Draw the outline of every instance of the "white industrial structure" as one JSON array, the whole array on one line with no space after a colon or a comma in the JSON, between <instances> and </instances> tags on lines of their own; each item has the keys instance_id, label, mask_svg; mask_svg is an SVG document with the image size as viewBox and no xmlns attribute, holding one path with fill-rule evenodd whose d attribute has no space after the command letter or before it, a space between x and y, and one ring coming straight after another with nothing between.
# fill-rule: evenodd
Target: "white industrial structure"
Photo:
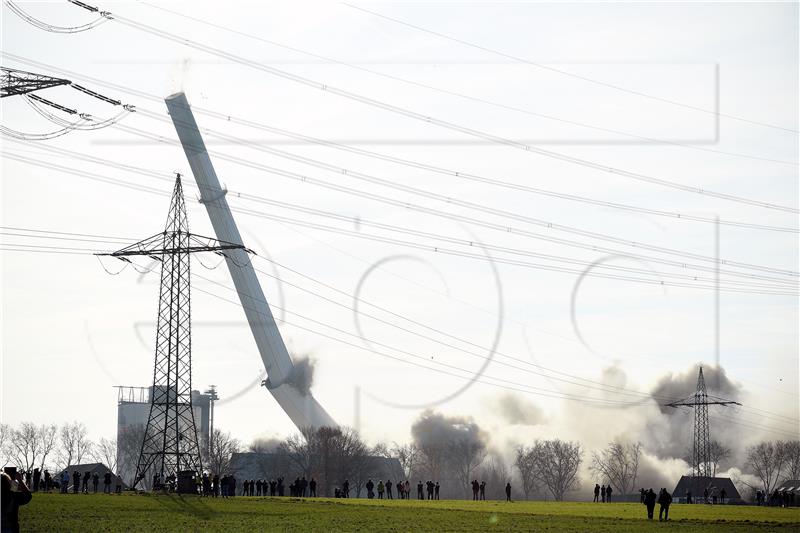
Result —
<instances>
[{"instance_id":1,"label":"white industrial structure","mask_svg":"<svg viewBox=\"0 0 800 533\"><path fill-rule=\"evenodd\" d=\"M231 250L224 253L229 271L268 375L265 386L298 428L337 427L336 422L332 418L310 393L300 390L292 384L294 365L279 331L258 279L245 250ZM177 93L166 98L166 104L183 147L200 192L200 201L205 205L217 238L227 243L244 244L225 197L226 191L222 189L206 149L201 135L184 93Z\"/></svg>"}]
</instances>

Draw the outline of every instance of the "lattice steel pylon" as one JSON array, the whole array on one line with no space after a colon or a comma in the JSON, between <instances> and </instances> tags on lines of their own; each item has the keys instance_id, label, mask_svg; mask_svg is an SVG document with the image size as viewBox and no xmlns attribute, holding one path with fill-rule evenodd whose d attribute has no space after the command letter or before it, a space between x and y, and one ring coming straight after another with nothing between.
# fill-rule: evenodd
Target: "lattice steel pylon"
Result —
<instances>
[{"instance_id":1,"label":"lattice steel pylon","mask_svg":"<svg viewBox=\"0 0 800 533\"><path fill-rule=\"evenodd\" d=\"M0 98L17 95L21 95L45 89L62 85L69 85L73 82L69 80L4 67L0 67L2 73L0 76Z\"/></svg>"},{"instance_id":2,"label":"lattice steel pylon","mask_svg":"<svg viewBox=\"0 0 800 533\"><path fill-rule=\"evenodd\" d=\"M149 472L163 480L169 475L183 471L202 472L201 449L198 440L192 404L190 282L190 254L200 252L215 252L223 254L225 250L243 249L250 253L244 246L190 234L180 176L176 180L164 231L113 253L105 254L129 262L129 256L147 256L161 261L161 272L153 384L150 396L150 411L137 465L134 488Z\"/></svg>"},{"instance_id":3,"label":"lattice steel pylon","mask_svg":"<svg viewBox=\"0 0 800 533\"><path fill-rule=\"evenodd\" d=\"M706 487L712 477L712 467L710 429L708 410L708 405L742 405L737 402L708 395L703 372L704 367L700 366L696 390L694 394L683 400L665 405L676 408L683 406L694 408L694 437L692 461L692 480L691 487L696 491Z\"/></svg>"}]
</instances>

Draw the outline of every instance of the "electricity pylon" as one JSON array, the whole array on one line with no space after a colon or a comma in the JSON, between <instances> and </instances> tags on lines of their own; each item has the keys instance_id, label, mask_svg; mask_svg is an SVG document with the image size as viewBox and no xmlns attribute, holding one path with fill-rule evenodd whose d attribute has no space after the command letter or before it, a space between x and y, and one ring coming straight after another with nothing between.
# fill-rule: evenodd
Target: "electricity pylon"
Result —
<instances>
[{"instance_id":1,"label":"electricity pylon","mask_svg":"<svg viewBox=\"0 0 800 533\"><path fill-rule=\"evenodd\" d=\"M16 95L21 95L45 89L62 85L70 85L72 82L66 79L58 78L4 67L0 67L2 74L0 77L0 98Z\"/></svg>"},{"instance_id":2,"label":"electricity pylon","mask_svg":"<svg viewBox=\"0 0 800 533\"><path fill-rule=\"evenodd\" d=\"M675 408L683 406L694 408L694 437L692 461L692 481L691 486L693 490L698 491L712 479L712 467L710 429L708 410L708 405L742 405L737 402L720 398L708 396L702 366L700 366L696 390L694 394L683 400L666 404L667 406Z\"/></svg>"},{"instance_id":3,"label":"electricity pylon","mask_svg":"<svg viewBox=\"0 0 800 533\"><path fill-rule=\"evenodd\" d=\"M222 254L227 250L248 250L241 245L190 234L180 176L177 175L165 228L163 232L107 255L129 262L130 256L146 256L162 261L153 385L150 397L150 411L137 465L134 487L150 472L163 481L169 475L184 471L202 472L201 454L192 405L191 389L190 253L215 252Z\"/></svg>"}]
</instances>

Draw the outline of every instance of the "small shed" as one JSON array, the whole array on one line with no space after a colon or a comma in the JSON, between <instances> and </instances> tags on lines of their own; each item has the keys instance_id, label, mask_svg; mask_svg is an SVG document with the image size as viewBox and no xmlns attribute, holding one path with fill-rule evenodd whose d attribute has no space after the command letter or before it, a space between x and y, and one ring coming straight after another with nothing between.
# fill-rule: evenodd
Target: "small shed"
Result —
<instances>
[{"instance_id":1,"label":"small shed","mask_svg":"<svg viewBox=\"0 0 800 533\"><path fill-rule=\"evenodd\" d=\"M708 494L709 504L716 497L717 503L730 504L740 504L744 502L732 480L724 477L702 477L682 476L672 493L673 501L677 503L687 503L687 494L691 492L692 503L706 503L704 495L707 488ZM725 491L725 498L722 502L722 492Z\"/></svg>"}]
</instances>

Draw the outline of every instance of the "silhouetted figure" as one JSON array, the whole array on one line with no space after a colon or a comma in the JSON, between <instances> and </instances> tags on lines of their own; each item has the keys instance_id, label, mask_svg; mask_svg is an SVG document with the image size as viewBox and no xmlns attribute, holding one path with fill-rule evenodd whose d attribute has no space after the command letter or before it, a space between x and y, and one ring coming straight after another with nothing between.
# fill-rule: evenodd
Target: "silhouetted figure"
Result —
<instances>
[{"instance_id":1,"label":"silhouetted figure","mask_svg":"<svg viewBox=\"0 0 800 533\"><path fill-rule=\"evenodd\" d=\"M92 476L93 493L97 493L97 490L99 482L99 474L95 472Z\"/></svg>"},{"instance_id":2,"label":"silhouetted figure","mask_svg":"<svg viewBox=\"0 0 800 533\"><path fill-rule=\"evenodd\" d=\"M434 488L435 496L435 500L439 500L439 496L440 488L439 482L437 481Z\"/></svg>"},{"instance_id":3,"label":"silhouetted figure","mask_svg":"<svg viewBox=\"0 0 800 533\"><path fill-rule=\"evenodd\" d=\"M379 480L377 487L378 497L379 499L383 499L385 487L383 481Z\"/></svg>"},{"instance_id":4,"label":"silhouetted figure","mask_svg":"<svg viewBox=\"0 0 800 533\"><path fill-rule=\"evenodd\" d=\"M593 502L597 502L599 501L600 491L600 485L596 484L593 490Z\"/></svg>"},{"instance_id":5,"label":"silhouetted figure","mask_svg":"<svg viewBox=\"0 0 800 533\"><path fill-rule=\"evenodd\" d=\"M374 484L370 478L365 486L366 486L367 490L367 498L372 499L374 495L373 492Z\"/></svg>"},{"instance_id":6,"label":"silhouetted figure","mask_svg":"<svg viewBox=\"0 0 800 533\"><path fill-rule=\"evenodd\" d=\"M640 503L644 505L645 495L646 492L644 488L640 488Z\"/></svg>"},{"instance_id":7,"label":"silhouetted figure","mask_svg":"<svg viewBox=\"0 0 800 533\"><path fill-rule=\"evenodd\" d=\"M434 484L432 481L428 480L426 484L427 486L427 494L428 500L432 500L434 496Z\"/></svg>"},{"instance_id":8,"label":"silhouetted figure","mask_svg":"<svg viewBox=\"0 0 800 533\"><path fill-rule=\"evenodd\" d=\"M308 483L308 482L304 476L303 476L300 481L300 496L305 498L307 489Z\"/></svg>"},{"instance_id":9,"label":"silhouetted figure","mask_svg":"<svg viewBox=\"0 0 800 533\"><path fill-rule=\"evenodd\" d=\"M507 502L511 502L511 487L510 482L505 486L506 500Z\"/></svg>"},{"instance_id":10,"label":"silhouetted figure","mask_svg":"<svg viewBox=\"0 0 800 533\"><path fill-rule=\"evenodd\" d=\"M721 490L720 495L721 503L724 504L727 496L726 490L724 488L722 489Z\"/></svg>"},{"instance_id":11,"label":"silhouetted figure","mask_svg":"<svg viewBox=\"0 0 800 533\"><path fill-rule=\"evenodd\" d=\"M471 485L473 496L473 501L477 501L479 499L478 495L479 489L479 485L477 480L472 480Z\"/></svg>"},{"instance_id":12,"label":"silhouetted figure","mask_svg":"<svg viewBox=\"0 0 800 533\"><path fill-rule=\"evenodd\" d=\"M229 484L229 494L230 498L235 496L236 486L236 481L235 476L231 475L228 480Z\"/></svg>"},{"instance_id":13,"label":"silhouetted figure","mask_svg":"<svg viewBox=\"0 0 800 533\"><path fill-rule=\"evenodd\" d=\"M658 499L658 503L660 507L659 514L659 521L668 521L669 508L672 501L672 497L670 493L665 489L667 488L662 488Z\"/></svg>"},{"instance_id":14,"label":"silhouetted figure","mask_svg":"<svg viewBox=\"0 0 800 533\"><path fill-rule=\"evenodd\" d=\"M104 493L106 494L110 494L111 492L111 473L107 471L104 475Z\"/></svg>"},{"instance_id":15,"label":"silhouetted figure","mask_svg":"<svg viewBox=\"0 0 800 533\"><path fill-rule=\"evenodd\" d=\"M387 480L385 486L387 497L387 499L393 499L392 490L393 484L391 480Z\"/></svg>"},{"instance_id":16,"label":"silhouetted figure","mask_svg":"<svg viewBox=\"0 0 800 533\"><path fill-rule=\"evenodd\" d=\"M311 497L315 497L317 496L316 487L317 489L317 484L316 480L312 477L311 481L309 483L309 496Z\"/></svg>"},{"instance_id":17,"label":"silhouetted figure","mask_svg":"<svg viewBox=\"0 0 800 533\"><path fill-rule=\"evenodd\" d=\"M213 477L212 481L213 489L213 497L216 497L215 498L220 496L220 477L217 473Z\"/></svg>"},{"instance_id":18,"label":"silhouetted figure","mask_svg":"<svg viewBox=\"0 0 800 533\"><path fill-rule=\"evenodd\" d=\"M79 472L77 470L73 472L73 493L76 494L78 493L80 486L80 481L81 477Z\"/></svg>"},{"instance_id":19,"label":"silhouetted figure","mask_svg":"<svg viewBox=\"0 0 800 533\"><path fill-rule=\"evenodd\" d=\"M605 503L606 499L606 488L604 484L601 488L601 502L604 503Z\"/></svg>"},{"instance_id":20,"label":"silhouetted figure","mask_svg":"<svg viewBox=\"0 0 800 533\"><path fill-rule=\"evenodd\" d=\"M420 500L424 500L423 485L422 481L420 480L418 483L417 487L418 493L418 499Z\"/></svg>"},{"instance_id":21,"label":"silhouetted figure","mask_svg":"<svg viewBox=\"0 0 800 533\"><path fill-rule=\"evenodd\" d=\"M52 477L48 470L46 468L44 471L44 490L48 492L51 490L52 486Z\"/></svg>"},{"instance_id":22,"label":"silhouetted figure","mask_svg":"<svg viewBox=\"0 0 800 533\"><path fill-rule=\"evenodd\" d=\"M84 494L88 494L89 488L88 490L88 485L91 478L91 472L87 471L84 474L82 482L82 491Z\"/></svg>"},{"instance_id":23,"label":"silhouetted figure","mask_svg":"<svg viewBox=\"0 0 800 533\"><path fill-rule=\"evenodd\" d=\"M648 519L653 520L654 509L656 502L656 495L651 487L647 492L645 496L645 507L646 505Z\"/></svg>"},{"instance_id":24,"label":"silhouetted figure","mask_svg":"<svg viewBox=\"0 0 800 533\"><path fill-rule=\"evenodd\" d=\"M612 493L612 489L611 485L610 485L606 487L606 502L610 502L611 500Z\"/></svg>"},{"instance_id":25,"label":"silhouetted figure","mask_svg":"<svg viewBox=\"0 0 800 533\"><path fill-rule=\"evenodd\" d=\"M20 527L18 513L19 507L27 504L32 500L32 495L23 479L22 474L18 472L14 481L16 484L16 491L12 491L12 480L8 474L3 471L0 475L0 501L2 504L2 513L0 516L0 525L3 533L20 533Z\"/></svg>"},{"instance_id":26,"label":"silhouetted figure","mask_svg":"<svg viewBox=\"0 0 800 533\"><path fill-rule=\"evenodd\" d=\"M486 482L482 481L479 486L479 499L482 500L486 500L485 496Z\"/></svg>"},{"instance_id":27,"label":"silhouetted figure","mask_svg":"<svg viewBox=\"0 0 800 533\"><path fill-rule=\"evenodd\" d=\"M35 468L33 472L33 492L37 492L39 491L39 487L41 480L41 472L39 468Z\"/></svg>"},{"instance_id":28,"label":"silhouetted figure","mask_svg":"<svg viewBox=\"0 0 800 533\"><path fill-rule=\"evenodd\" d=\"M687 504L692 504L692 492L689 490L687 490L686 495Z\"/></svg>"},{"instance_id":29,"label":"silhouetted figure","mask_svg":"<svg viewBox=\"0 0 800 533\"><path fill-rule=\"evenodd\" d=\"M342 487L343 491L343 498L349 498L350 488L349 481L345 480Z\"/></svg>"},{"instance_id":30,"label":"silhouetted figure","mask_svg":"<svg viewBox=\"0 0 800 533\"><path fill-rule=\"evenodd\" d=\"M401 499L407 499L408 497L406 486L402 481L399 481L396 486L397 486L398 497Z\"/></svg>"}]
</instances>

